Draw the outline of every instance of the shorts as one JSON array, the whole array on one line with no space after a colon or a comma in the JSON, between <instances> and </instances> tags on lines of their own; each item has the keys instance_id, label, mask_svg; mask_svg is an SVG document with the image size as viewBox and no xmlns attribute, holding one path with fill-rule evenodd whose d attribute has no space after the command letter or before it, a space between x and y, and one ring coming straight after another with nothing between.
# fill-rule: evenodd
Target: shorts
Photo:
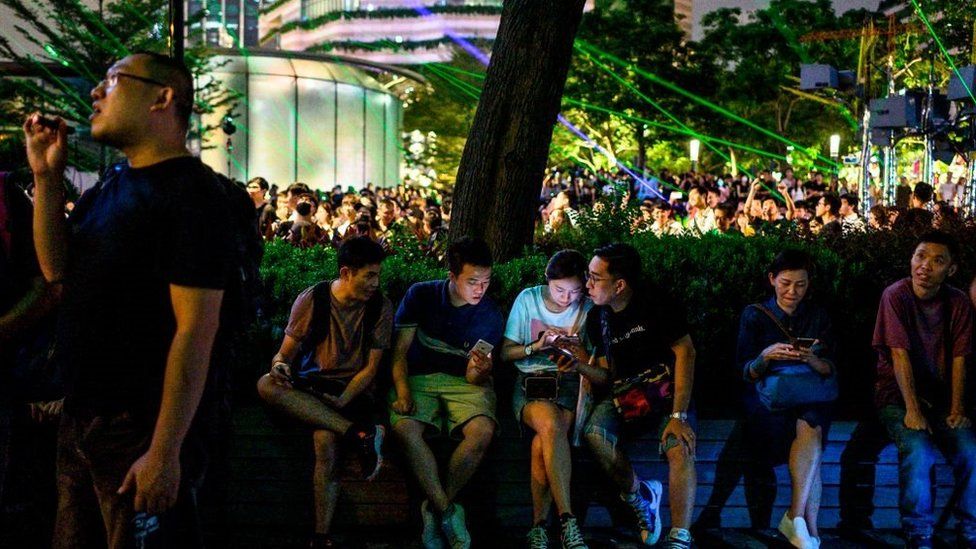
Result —
<instances>
[{"instance_id":1,"label":"shorts","mask_svg":"<svg viewBox=\"0 0 976 549\"><path fill-rule=\"evenodd\" d=\"M556 401L549 401L554 403L560 408L565 409L575 413L579 396L580 378L578 374L560 374L558 377L558 389ZM513 393L512 404L514 415L520 426L522 423L522 413L524 406L531 400L527 400L524 383L525 379L533 375L528 373L520 372L516 379Z\"/></svg>"},{"instance_id":2,"label":"shorts","mask_svg":"<svg viewBox=\"0 0 976 549\"><path fill-rule=\"evenodd\" d=\"M344 418L355 423L370 424L375 424L379 422L378 406L371 390L365 390L340 410L335 410ZM306 385L302 385L299 389L315 396L322 394L327 394L331 396L337 396L341 395L351 378L344 379L328 378L312 376L303 378ZM322 401L324 405L333 408L328 403Z\"/></svg>"},{"instance_id":3,"label":"shorts","mask_svg":"<svg viewBox=\"0 0 976 549\"><path fill-rule=\"evenodd\" d=\"M486 416L498 425L495 414L496 404L496 397L491 384L481 386L468 383L465 378L442 373L433 373L424 375L408 376L408 382L414 403L414 412L408 415L400 415L390 408L390 425L394 425L402 419L413 419L429 426L428 434L445 434L453 438L460 438L458 431L465 423L477 416ZM389 401L391 405L396 399L395 388L389 392Z\"/></svg>"},{"instance_id":4,"label":"shorts","mask_svg":"<svg viewBox=\"0 0 976 549\"><path fill-rule=\"evenodd\" d=\"M654 432L659 440L670 421L670 412L651 414L639 420L631 422L623 422L617 410L611 397L598 402L594 407L584 429L584 433L600 435L613 446L617 444L621 435L633 436L649 432ZM675 437L671 436L666 442L660 445L659 451L662 455L680 443ZM693 404L688 411L688 422L692 429L696 431L696 414Z\"/></svg>"}]
</instances>

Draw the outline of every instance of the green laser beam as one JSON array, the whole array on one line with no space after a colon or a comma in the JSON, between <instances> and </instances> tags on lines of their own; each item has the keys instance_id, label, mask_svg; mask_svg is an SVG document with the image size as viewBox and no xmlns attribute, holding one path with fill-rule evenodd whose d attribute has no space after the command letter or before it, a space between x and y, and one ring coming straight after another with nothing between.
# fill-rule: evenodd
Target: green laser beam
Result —
<instances>
[{"instance_id":1,"label":"green laser beam","mask_svg":"<svg viewBox=\"0 0 976 549\"><path fill-rule=\"evenodd\" d=\"M916 13L927 28L958 79L962 83L971 99L976 103L976 97L971 89L969 85L961 75L951 56L934 30L928 18L916 0L911 1Z\"/></svg>"},{"instance_id":2,"label":"green laser beam","mask_svg":"<svg viewBox=\"0 0 976 549\"><path fill-rule=\"evenodd\" d=\"M448 74L444 71L429 64L421 69L429 71L437 75L450 85L455 87L464 93L476 100L480 100L481 89L474 86ZM618 158L612 158L606 153L602 153L612 162L620 164L636 173L641 171L630 165ZM561 148L561 152L582 167L587 168L591 167L586 165L574 155L566 154L566 148ZM661 183L679 191L680 189L661 177L654 175L655 179ZM579 137L570 133L574 138L579 139ZM643 184L648 184L645 180ZM568 129L562 128L568 132Z\"/></svg>"},{"instance_id":3,"label":"green laser beam","mask_svg":"<svg viewBox=\"0 0 976 549\"><path fill-rule=\"evenodd\" d=\"M759 155L780 160L787 160L786 156L740 144L718 138L679 128L658 122L616 111L570 98L565 98L566 102L588 109L601 111L619 116L626 119L661 128L676 133L698 137L705 140ZM468 71L454 67L448 64L435 63L429 65L459 73L483 80L485 75ZM467 87L476 88L460 80ZM820 169L827 168L824 166L816 166Z\"/></svg>"},{"instance_id":4,"label":"green laser beam","mask_svg":"<svg viewBox=\"0 0 976 549\"><path fill-rule=\"evenodd\" d=\"M583 54L605 72L650 105L679 126L697 137L701 135L679 119L672 113L666 109L657 102L642 92L631 83L622 77L618 75L606 65L601 62L584 50ZM722 150L716 147L706 140L703 140L705 146L717 153L722 158L728 162L731 162L731 158ZM742 170L751 178L755 176L749 170L743 167ZM769 190L781 200L785 202L785 199L773 190Z\"/></svg>"},{"instance_id":5,"label":"green laser beam","mask_svg":"<svg viewBox=\"0 0 976 549\"><path fill-rule=\"evenodd\" d=\"M830 165L840 168L840 164L813 151L787 138L758 125L718 105L698 96L639 67L610 54L598 49L584 41L578 39L575 43L577 47L609 60L614 63L630 69L646 79L690 99L719 113L735 121L745 125L763 134L792 146L799 152L813 159L819 158Z\"/></svg>"},{"instance_id":6,"label":"green laser beam","mask_svg":"<svg viewBox=\"0 0 976 549\"><path fill-rule=\"evenodd\" d=\"M628 120L644 124L682 135L692 136L728 147L766 157L786 161L787 156L735 142L708 135L692 132L670 125L629 114L586 102L570 98L564 98L564 102L587 110L599 111ZM831 169L824 166L813 164L817 169Z\"/></svg>"}]
</instances>

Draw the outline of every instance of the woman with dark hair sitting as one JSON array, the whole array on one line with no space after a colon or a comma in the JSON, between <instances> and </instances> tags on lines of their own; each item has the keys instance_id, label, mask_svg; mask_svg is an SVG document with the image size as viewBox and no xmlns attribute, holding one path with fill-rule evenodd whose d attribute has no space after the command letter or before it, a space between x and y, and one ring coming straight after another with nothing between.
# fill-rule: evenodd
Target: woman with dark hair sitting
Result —
<instances>
[{"instance_id":1,"label":"woman with dark hair sitting","mask_svg":"<svg viewBox=\"0 0 976 549\"><path fill-rule=\"evenodd\" d=\"M834 342L828 317L824 309L806 300L814 265L809 255L802 251L788 250L777 255L766 274L775 294L764 302L750 305L743 311L738 338L737 363L745 380L746 438L751 454L749 462L757 467L775 465L787 460L791 477L792 495L790 508L779 523L779 529L794 547L802 549L817 549L820 543L816 526L822 486L820 468L823 450L831 420L832 405L836 397L836 374L833 359Z\"/></svg>"},{"instance_id":2,"label":"woman with dark hair sitting","mask_svg":"<svg viewBox=\"0 0 976 549\"><path fill-rule=\"evenodd\" d=\"M570 486L571 468L570 439L579 394L581 379L579 373L560 373L549 355L580 345L578 337L583 331L586 314L592 304L588 301L584 276L588 263L580 253L574 250L562 250L551 258L546 269L547 284L524 289L515 300L507 322L502 349L502 360L515 363L519 371L514 390L513 407L517 419L535 432L531 448L531 491L533 503L533 527L527 535L530 549L544 549L549 546L546 525L553 500L560 518L562 548L585 549L586 545L570 507Z\"/></svg>"}]
</instances>

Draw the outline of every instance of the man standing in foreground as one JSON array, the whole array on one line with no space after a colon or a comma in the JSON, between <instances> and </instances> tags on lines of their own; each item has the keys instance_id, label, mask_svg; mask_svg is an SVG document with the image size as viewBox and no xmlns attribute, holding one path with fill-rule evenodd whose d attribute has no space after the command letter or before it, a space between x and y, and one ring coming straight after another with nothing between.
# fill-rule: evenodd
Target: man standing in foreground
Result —
<instances>
[{"instance_id":1,"label":"man standing in foreground","mask_svg":"<svg viewBox=\"0 0 976 549\"><path fill-rule=\"evenodd\" d=\"M62 179L67 157L66 123L58 120L56 129L41 123L40 115L33 115L24 123L29 161L35 176L34 232L39 263L46 281L63 287L64 298L57 334L57 358L67 370L67 392L58 445L58 507L53 547L123 547L144 543L168 547L196 547L187 482L193 471L182 450L205 385L231 254L230 222L225 206L226 198L212 172L186 150L185 139L193 103L193 77L182 62L157 54L137 53L117 61L92 91L91 137L120 150L128 160L110 168L96 187L82 195L69 219L65 220Z\"/></svg>"}]
</instances>

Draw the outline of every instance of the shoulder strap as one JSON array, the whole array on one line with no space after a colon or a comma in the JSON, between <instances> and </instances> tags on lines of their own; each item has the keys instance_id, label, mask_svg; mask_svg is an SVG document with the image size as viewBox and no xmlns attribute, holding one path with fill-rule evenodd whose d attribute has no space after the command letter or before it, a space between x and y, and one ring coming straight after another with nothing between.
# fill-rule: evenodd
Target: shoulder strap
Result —
<instances>
[{"instance_id":1,"label":"shoulder strap","mask_svg":"<svg viewBox=\"0 0 976 549\"><path fill-rule=\"evenodd\" d=\"M302 345L302 354L308 356L314 353L317 346L328 337L330 329L331 289L331 280L326 280L314 285L312 293L312 315L308 334L304 339Z\"/></svg>"},{"instance_id":2,"label":"shoulder strap","mask_svg":"<svg viewBox=\"0 0 976 549\"><path fill-rule=\"evenodd\" d=\"M791 342L795 340L795 338L790 331L786 329L776 316L764 305L760 303L756 303L751 305L753 307L761 311L774 322L774 323L787 338Z\"/></svg>"}]
</instances>

